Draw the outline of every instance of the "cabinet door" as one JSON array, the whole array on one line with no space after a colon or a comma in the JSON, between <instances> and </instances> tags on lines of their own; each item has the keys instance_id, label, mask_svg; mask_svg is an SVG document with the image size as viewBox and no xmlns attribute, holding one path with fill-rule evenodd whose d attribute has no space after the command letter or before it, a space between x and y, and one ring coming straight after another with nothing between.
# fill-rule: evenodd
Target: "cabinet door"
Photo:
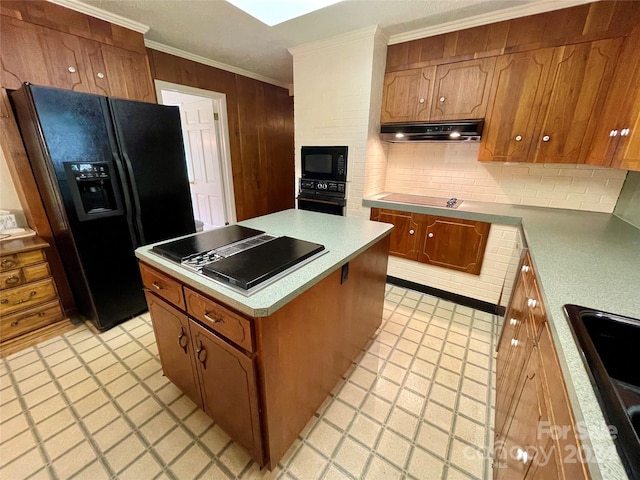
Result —
<instances>
[{"instance_id":1,"label":"cabinet door","mask_svg":"<svg viewBox=\"0 0 640 480\"><path fill-rule=\"evenodd\" d=\"M78 37L17 20L0 16L2 32L2 42L0 42L0 53L2 60L2 87L16 89L24 82L84 92L92 91L84 75L84 65Z\"/></svg>"},{"instance_id":2,"label":"cabinet door","mask_svg":"<svg viewBox=\"0 0 640 480\"><path fill-rule=\"evenodd\" d=\"M104 62L104 75L108 83L110 96L154 103L156 103L156 98L154 89L152 83L150 69L146 55L105 44L101 44L102 61ZM92 72L97 78L100 72Z\"/></svg>"},{"instance_id":3,"label":"cabinet door","mask_svg":"<svg viewBox=\"0 0 640 480\"><path fill-rule=\"evenodd\" d=\"M421 230L421 244L418 256L419 261L433 265L479 275L481 270L486 245L491 224L482 222L444 217L428 216L421 216L424 220Z\"/></svg>"},{"instance_id":4,"label":"cabinet door","mask_svg":"<svg viewBox=\"0 0 640 480\"><path fill-rule=\"evenodd\" d=\"M436 67L428 67L428 68L407 70L385 74L383 93L383 99L381 115L381 123L421 120L428 120L430 115L433 83Z\"/></svg>"},{"instance_id":5,"label":"cabinet door","mask_svg":"<svg viewBox=\"0 0 640 480\"><path fill-rule=\"evenodd\" d=\"M604 107L597 123L586 161L588 164L607 166L640 171L640 104L640 62L636 59L640 49L640 28L636 28L625 40L617 64L616 70L611 85L608 90Z\"/></svg>"},{"instance_id":6,"label":"cabinet door","mask_svg":"<svg viewBox=\"0 0 640 480\"><path fill-rule=\"evenodd\" d=\"M537 368L537 356L535 352L528 357L524 371L524 380L514 396L515 407L512 416L509 421L504 439L495 443L496 457L494 464L494 480L514 480L523 479L534 461L537 454L537 429L538 423L542 418L541 404L539 400L542 396L541 385Z\"/></svg>"},{"instance_id":7,"label":"cabinet door","mask_svg":"<svg viewBox=\"0 0 640 480\"><path fill-rule=\"evenodd\" d=\"M381 222L394 224L394 228L390 237L390 247L389 254L407 259L416 260L418 255L419 224L414 220L414 214L409 212L405 212L390 210L380 210L377 220Z\"/></svg>"},{"instance_id":8,"label":"cabinet door","mask_svg":"<svg viewBox=\"0 0 640 480\"><path fill-rule=\"evenodd\" d=\"M553 56L554 49L549 48L501 56L497 58L491 89L485 124L478 157L479 161L523 162L527 161L529 150L532 144L536 118L541 105L545 85Z\"/></svg>"},{"instance_id":9,"label":"cabinet door","mask_svg":"<svg viewBox=\"0 0 640 480\"><path fill-rule=\"evenodd\" d=\"M544 96L548 101L542 108L534 134L536 148L530 151L530 161L541 163L583 163L596 126L601 120L599 114L604 104L607 90L610 85L616 61L622 41L618 38L566 46L557 49L554 56L553 66L549 74Z\"/></svg>"},{"instance_id":10,"label":"cabinet door","mask_svg":"<svg viewBox=\"0 0 640 480\"><path fill-rule=\"evenodd\" d=\"M195 365L193 350L193 344L191 339L187 317L176 309L153 294L145 292L147 302L153 326L161 362L164 374L184 393L195 403L202 408L202 402Z\"/></svg>"},{"instance_id":11,"label":"cabinet door","mask_svg":"<svg viewBox=\"0 0 640 480\"><path fill-rule=\"evenodd\" d=\"M260 424L255 361L230 345L192 320L189 320L197 363L205 412L235 441L244 446L260 465L264 465Z\"/></svg>"},{"instance_id":12,"label":"cabinet door","mask_svg":"<svg viewBox=\"0 0 640 480\"><path fill-rule=\"evenodd\" d=\"M496 60L494 56L489 58L479 59L442 65L437 68L434 86L434 92L430 120L449 120L485 118L491 83Z\"/></svg>"}]
</instances>

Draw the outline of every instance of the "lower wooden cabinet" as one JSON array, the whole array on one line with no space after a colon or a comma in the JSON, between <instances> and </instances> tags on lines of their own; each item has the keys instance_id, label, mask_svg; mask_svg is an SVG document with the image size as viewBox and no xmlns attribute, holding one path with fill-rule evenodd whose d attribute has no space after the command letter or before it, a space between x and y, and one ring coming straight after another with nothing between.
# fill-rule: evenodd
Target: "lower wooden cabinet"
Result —
<instances>
[{"instance_id":1,"label":"lower wooden cabinet","mask_svg":"<svg viewBox=\"0 0 640 480\"><path fill-rule=\"evenodd\" d=\"M577 480L590 478L585 464L581 462L581 447L575 421L548 323L545 316L538 285L528 251L522 261L521 272L505 320L498 347L496 369L497 380L496 393L494 479L566 479Z\"/></svg>"},{"instance_id":2,"label":"lower wooden cabinet","mask_svg":"<svg viewBox=\"0 0 640 480\"><path fill-rule=\"evenodd\" d=\"M484 222L384 209L372 208L370 219L391 224L395 227L391 235L390 255L417 261L435 266L456 270L476 275L480 274L491 224Z\"/></svg>"}]
</instances>

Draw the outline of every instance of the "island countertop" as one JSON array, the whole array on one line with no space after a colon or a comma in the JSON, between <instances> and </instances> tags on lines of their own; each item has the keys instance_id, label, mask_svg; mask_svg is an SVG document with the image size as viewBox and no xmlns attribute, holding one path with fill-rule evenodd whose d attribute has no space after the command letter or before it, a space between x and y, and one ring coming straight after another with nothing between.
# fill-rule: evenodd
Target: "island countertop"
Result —
<instances>
[{"instance_id":1,"label":"island countertop","mask_svg":"<svg viewBox=\"0 0 640 480\"><path fill-rule=\"evenodd\" d=\"M159 242L138 248L134 253L141 261L169 274L183 282L241 312L254 317L267 317L327 276L344 264L357 256L379 240L390 233L393 227L390 225L357 218L336 216L307 211L291 209L239 222L240 225L264 231L269 234L277 236L287 236L324 245L327 252L271 284L247 296L206 277L190 271L181 266L150 251L152 247L167 242Z\"/></svg>"},{"instance_id":2,"label":"island countertop","mask_svg":"<svg viewBox=\"0 0 640 480\"><path fill-rule=\"evenodd\" d=\"M590 472L593 478L616 479L628 479L619 458L571 329L562 309L565 304L575 304L603 311L636 318L640 317L640 229L611 214L571 210L490 203L465 200L455 209L385 201L383 193L364 200L363 206L390 209L503 224L521 226L540 283L547 316L577 421L583 421L589 437L582 443L591 448L596 462L591 464Z\"/></svg>"}]
</instances>

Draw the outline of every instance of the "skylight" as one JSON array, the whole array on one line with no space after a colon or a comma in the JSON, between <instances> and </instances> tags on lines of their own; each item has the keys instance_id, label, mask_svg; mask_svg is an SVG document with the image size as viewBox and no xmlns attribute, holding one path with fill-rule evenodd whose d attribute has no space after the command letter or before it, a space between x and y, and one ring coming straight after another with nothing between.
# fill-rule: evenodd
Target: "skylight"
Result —
<instances>
[{"instance_id":1,"label":"skylight","mask_svg":"<svg viewBox=\"0 0 640 480\"><path fill-rule=\"evenodd\" d=\"M278 24L323 8L330 5L337 3L342 0L236 0L227 0L228 2L269 26L273 26Z\"/></svg>"}]
</instances>

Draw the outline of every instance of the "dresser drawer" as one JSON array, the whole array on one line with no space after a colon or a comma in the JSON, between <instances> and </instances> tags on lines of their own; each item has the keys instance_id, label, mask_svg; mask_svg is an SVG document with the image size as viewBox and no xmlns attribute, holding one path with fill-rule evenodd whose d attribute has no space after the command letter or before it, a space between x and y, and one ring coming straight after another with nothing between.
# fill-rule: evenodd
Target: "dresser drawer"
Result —
<instances>
[{"instance_id":1,"label":"dresser drawer","mask_svg":"<svg viewBox=\"0 0 640 480\"><path fill-rule=\"evenodd\" d=\"M58 300L54 300L34 307L28 310L4 316L0 320L0 340L5 341L56 322L62 319L64 315Z\"/></svg>"},{"instance_id":2,"label":"dresser drawer","mask_svg":"<svg viewBox=\"0 0 640 480\"><path fill-rule=\"evenodd\" d=\"M57 296L56 290L52 279L48 278L40 281L20 286L2 290L0 294L0 315L4 315L28 308L46 301L55 299Z\"/></svg>"},{"instance_id":3,"label":"dresser drawer","mask_svg":"<svg viewBox=\"0 0 640 480\"><path fill-rule=\"evenodd\" d=\"M140 269L144 287L168 301L174 305L184 310L185 308L185 302L181 283L150 267L140 262Z\"/></svg>"},{"instance_id":4,"label":"dresser drawer","mask_svg":"<svg viewBox=\"0 0 640 480\"><path fill-rule=\"evenodd\" d=\"M4 272L5 271L20 268L24 266L30 265L43 262L46 260L45 256L42 250L31 250L33 251L22 252L9 255L3 255L0 259L0 271Z\"/></svg>"},{"instance_id":5,"label":"dresser drawer","mask_svg":"<svg viewBox=\"0 0 640 480\"><path fill-rule=\"evenodd\" d=\"M187 306L187 311L190 315L229 340L249 351L254 351L251 330L251 322L247 319L241 316L212 300L185 287L185 294Z\"/></svg>"},{"instance_id":6,"label":"dresser drawer","mask_svg":"<svg viewBox=\"0 0 640 480\"><path fill-rule=\"evenodd\" d=\"M0 289L9 288L22 285L23 284L43 279L51 276L48 263L42 263L34 265L28 266L21 269L8 271L0 273Z\"/></svg>"}]
</instances>

